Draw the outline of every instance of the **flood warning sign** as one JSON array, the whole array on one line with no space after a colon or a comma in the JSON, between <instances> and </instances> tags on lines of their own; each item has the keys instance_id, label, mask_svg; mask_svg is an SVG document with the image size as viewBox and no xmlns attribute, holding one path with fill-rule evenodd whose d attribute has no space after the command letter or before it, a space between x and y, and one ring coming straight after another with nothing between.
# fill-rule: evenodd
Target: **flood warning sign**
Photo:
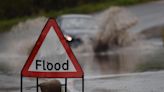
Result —
<instances>
[{"instance_id":1,"label":"flood warning sign","mask_svg":"<svg viewBox=\"0 0 164 92\"><path fill-rule=\"evenodd\" d=\"M83 72L74 55L71 49L67 43L55 20L56 19L49 19L46 24L37 41L32 51L23 68L21 73L23 76L30 77L42 77L46 78L50 77L55 78L81 78L83 74Z\"/></svg>"}]
</instances>

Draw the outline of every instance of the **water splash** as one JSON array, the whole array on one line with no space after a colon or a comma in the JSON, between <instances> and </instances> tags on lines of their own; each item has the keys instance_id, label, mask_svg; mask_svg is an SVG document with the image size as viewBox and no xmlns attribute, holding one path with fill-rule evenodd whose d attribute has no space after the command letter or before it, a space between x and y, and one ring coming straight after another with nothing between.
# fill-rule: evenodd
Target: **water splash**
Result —
<instances>
[{"instance_id":1,"label":"water splash","mask_svg":"<svg viewBox=\"0 0 164 92\"><path fill-rule=\"evenodd\" d=\"M28 56L36 41L39 35L47 20L48 19L44 17L40 17L35 19L30 19L24 22L21 22L12 28L10 32L4 34L4 39L0 42L3 43L3 46L1 46L1 51L0 56L1 60L0 63L4 63L5 62L6 67L0 70L0 71L4 72L4 70L6 74L8 72L15 73L19 73ZM8 70L5 70L6 69ZM9 71L10 70L12 71Z\"/></svg>"},{"instance_id":2,"label":"water splash","mask_svg":"<svg viewBox=\"0 0 164 92\"><path fill-rule=\"evenodd\" d=\"M95 52L99 52L106 51L114 47L120 46L120 47L129 45L130 44L134 41L134 37L132 36L131 35L127 30L128 29L137 23L137 18L126 10L126 9L118 7L112 7L103 12L100 16L103 19L99 19L100 26L101 30L100 31L95 38L94 45L93 44L93 49Z\"/></svg>"}]
</instances>

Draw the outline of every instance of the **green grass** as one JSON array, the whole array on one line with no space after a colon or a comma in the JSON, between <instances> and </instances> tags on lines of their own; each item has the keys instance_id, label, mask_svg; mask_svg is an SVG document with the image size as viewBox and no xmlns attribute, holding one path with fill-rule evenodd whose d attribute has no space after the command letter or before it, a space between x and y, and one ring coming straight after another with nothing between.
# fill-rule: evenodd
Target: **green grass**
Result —
<instances>
[{"instance_id":1,"label":"green grass","mask_svg":"<svg viewBox=\"0 0 164 92\"><path fill-rule=\"evenodd\" d=\"M33 18L31 17L20 17L22 18L18 18L6 20L0 20L0 32L5 32L10 30L12 26L17 24L18 23L22 21L22 22L26 20L26 19Z\"/></svg>"},{"instance_id":2,"label":"green grass","mask_svg":"<svg viewBox=\"0 0 164 92\"><path fill-rule=\"evenodd\" d=\"M137 4L146 2L150 1L154 1L152 0L107 0L104 2L96 3L92 3L83 5L73 8L68 8L57 11L58 12L51 11L47 13L42 12L44 13L40 14L48 17L55 17L63 14L72 13L77 13L88 14L96 12L109 8L111 6L125 6Z\"/></svg>"},{"instance_id":3,"label":"green grass","mask_svg":"<svg viewBox=\"0 0 164 92\"><path fill-rule=\"evenodd\" d=\"M26 17L22 16L21 18L17 18L11 19L0 20L0 32L5 32L10 30L13 25L15 25L21 21L25 21L27 19L39 16L54 17L64 14L71 13L80 13L85 14L97 12L105 9L111 6L118 5L120 6L125 5L123 6L128 5L132 5L145 2L152 1L154 0L105 0L104 2L94 3L87 4L79 6L77 6L73 8L66 8L61 10L55 11L45 12L43 11L37 15L33 16Z\"/></svg>"}]
</instances>

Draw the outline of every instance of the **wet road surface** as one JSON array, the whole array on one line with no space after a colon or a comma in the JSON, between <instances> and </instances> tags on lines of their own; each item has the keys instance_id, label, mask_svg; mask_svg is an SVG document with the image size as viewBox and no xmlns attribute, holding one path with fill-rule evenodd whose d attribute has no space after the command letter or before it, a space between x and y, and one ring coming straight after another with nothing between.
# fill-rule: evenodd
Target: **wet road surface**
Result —
<instances>
[{"instance_id":1,"label":"wet road surface","mask_svg":"<svg viewBox=\"0 0 164 92\"><path fill-rule=\"evenodd\" d=\"M160 72L155 72L139 73L123 74L103 76L95 78L86 78L85 83L85 92L163 92L164 88L164 71L158 71ZM74 85L76 89L77 90L81 91L80 87L81 88L79 84L80 84L80 81L75 81Z\"/></svg>"},{"instance_id":2,"label":"wet road surface","mask_svg":"<svg viewBox=\"0 0 164 92\"><path fill-rule=\"evenodd\" d=\"M90 76L92 76L89 78L94 78L96 76L100 76L100 77L111 74L129 73L136 72L137 66L140 63L148 61L153 58L156 61L160 60L159 61L164 59L163 54L159 57L158 58L154 58L151 56L158 55L163 51L164 51L162 47L161 41L158 42L154 41L150 41L150 43L146 41L147 42L140 43L131 47L129 47L112 52L108 52L102 55L96 55L92 52L89 50L83 53L79 53L78 51L74 51L76 56L85 72L85 74L86 78ZM112 77L108 77L101 79L101 78L93 80L86 80L86 89L85 87L86 92L91 92L95 91L100 92L163 92L164 88L164 78L164 73L162 70L161 72L143 73L129 74L121 76L119 75L115 75ZM25 40L20 40L21 37L15 40L12 40L18 36L16 36L10 39L11 41L7 42L1 40L5 40L9 38L1 38L0 42L5 44L0 46L0 50L2 51L0 54L0 60L1 58L0 65L0 91L5 92L18 92L20 87L19 80L19 73L27 57L27 52L25 55L26 50L22 49L20 49L26 45L22 45L24 44L28 44L25 46L29 49L29 46L31 43L28 38L28 33L20 33L20 34L24 39ZM163 1L159 1L161 2L157 2L139 5L129 7L127 8L139 17L139 23L135 27L130 30L132 30L136 32L140 31L146 28L164 23L164 12L161 10L164 10L164 5ZM28 89L28 87L34 86L35 84L35 79L33 79L25 78L25 91L27 92L31 92L35 91L35 88ZM14 35L12 32L9 36ZM37 27L41 30L41 26ZM15 53L19 53L16 56ZM78 87L75 87L78 91ZM37 24L37 21L34 23ZM35 42L36 38L34 41L31 42ZM12 53L9 51L12 50ZM19 52L19 51L23 51L24 52ZM44 23L41 25L42 27ZM90 47L85 46L88 48Z\"/></svg>"}]
</instances>

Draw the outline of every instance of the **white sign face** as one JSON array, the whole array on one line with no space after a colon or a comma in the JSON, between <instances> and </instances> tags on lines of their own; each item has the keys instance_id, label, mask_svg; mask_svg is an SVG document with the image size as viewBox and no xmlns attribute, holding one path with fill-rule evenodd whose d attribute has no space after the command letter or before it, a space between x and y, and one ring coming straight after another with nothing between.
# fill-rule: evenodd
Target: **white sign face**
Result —
<instances>
[{"instance_id":1,"label":"white sign face","mask_svg":"<svg viewBox=\"0 0 164 92\"><path fill-rule=\"evenodd\" d=\"M55 29L52 27L51 27L44 40L35 57L30 66L28 71L37 72L76 72L76 70L65 50L56 33L55 34Z\"/></svg>"},{"instance_id":2,"label":"white sign face","mask_svg":"<svg viewBox=\"0 0 164 92\"><path fill-rule=\"evenodd\" d=\"M38 39L25 64L22 69L21 74L22 76L29 77L33 77L52 78L82 78L84 75L84 73L80 65L77 60L68 44L65 39L57 24L56 20L52 18L49 18Z\"/></svg>"}]
</instances>

